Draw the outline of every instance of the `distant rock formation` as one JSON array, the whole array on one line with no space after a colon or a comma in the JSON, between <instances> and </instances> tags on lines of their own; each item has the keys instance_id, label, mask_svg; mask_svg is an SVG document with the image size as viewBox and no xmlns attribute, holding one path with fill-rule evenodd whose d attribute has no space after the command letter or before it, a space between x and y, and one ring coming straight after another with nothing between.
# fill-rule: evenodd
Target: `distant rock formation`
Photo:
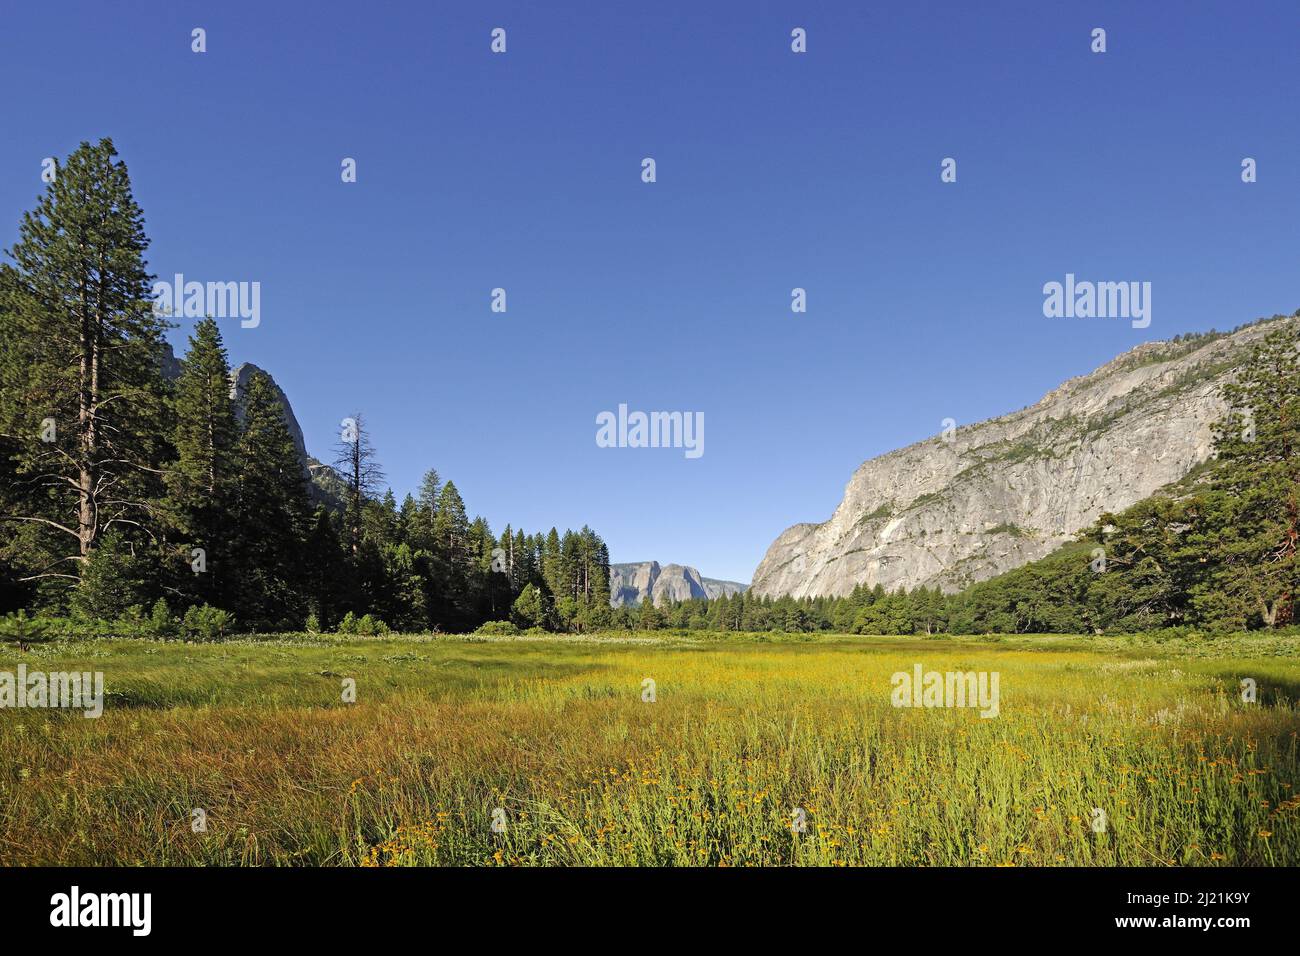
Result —
<instances>
[{"instance_id":1,"label":"distant rock formation","mask_svg":"<svg viewBox=\"0 0 1300 956\"><path fill-rule=\"evenodd\" d=\"M294 442L299 457L305 464L309 457L306 451L301 429L287 397L271 375L252 363L245 362L236 367L231 373L232 388L231 395L236 404L236 413L242 423L243 409L243 401L249 381L255 373L262 372L271 383L273 392L280 406L282 416Z\"/></svg>"},{"instance_id":2,"label":"distant rock formation","mask_svg":"<svg viewBox=\"0 0 1300 956\"><path fill-rule=\"evenodd\" d=\"M331 467L319 461L306 452L303 434L287 396L268 372L246 361L231 371L231 397L236 401L236 414L242 419L242 400L252 375L260 371L269 379L284 419L309 482L308 489L314 503L334 508L341 508L345 489L342 482ZM162 360L163 376L173 380L179 376L182 362L177 359L170 345L166 343Z\"/></svg>"},{"instance_id":3,"label":"distant rock formation","mask_svg":"<svg viewBox=\"0 0 1300 956\"><path fill-rule=\"evenodd\" d=\"M728 596L746 591L747 586L741 583L704 578L695 568L676 564L661 565L656 561L647 562L610 564L611 605L615 607L638 605L650 595L656 606L672 601Z\"/></svg>"}]
</instances>

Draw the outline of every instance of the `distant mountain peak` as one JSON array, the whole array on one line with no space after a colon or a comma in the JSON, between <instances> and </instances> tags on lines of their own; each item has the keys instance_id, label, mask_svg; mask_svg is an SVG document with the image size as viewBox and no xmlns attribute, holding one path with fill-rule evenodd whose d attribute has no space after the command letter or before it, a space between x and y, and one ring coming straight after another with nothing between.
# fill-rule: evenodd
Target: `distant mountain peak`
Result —
<instances>
[{"instance_id":1,"label":"distant mountain peak","mask_svg":"<svg viewBox=\"0 0 1300 956\"><path fill-rule=\"evenodd\" d=\"M649 595L657 606L671 601L728 596L746 591L748 585L703 577L694 567L671 563L663 565L656 561L610 564L610 583L611 605L615 607L640 605Z\"/></svg>"}]
</instances>

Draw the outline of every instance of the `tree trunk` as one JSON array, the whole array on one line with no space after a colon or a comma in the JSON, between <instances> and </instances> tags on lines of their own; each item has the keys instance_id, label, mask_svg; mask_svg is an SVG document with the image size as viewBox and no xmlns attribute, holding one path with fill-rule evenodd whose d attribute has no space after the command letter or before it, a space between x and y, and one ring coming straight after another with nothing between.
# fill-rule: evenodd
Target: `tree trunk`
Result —
<instances>
[{"instance_id":1,"label":"tree trunk","mask_svg":"<svg viewBox=\"0 0 1300 956\"><path fill-rule=\"evenodd\" d=\"M97 520L94 498L96 475L95 463L97 448L97 404L99 385L100 357L96 323L87 306L84 284L82 288L81 357L79 373L79 421L80 453L78 489L79 495L78 530L81 562L85 563L95 543Z\"/></svg>"}]
</instances>

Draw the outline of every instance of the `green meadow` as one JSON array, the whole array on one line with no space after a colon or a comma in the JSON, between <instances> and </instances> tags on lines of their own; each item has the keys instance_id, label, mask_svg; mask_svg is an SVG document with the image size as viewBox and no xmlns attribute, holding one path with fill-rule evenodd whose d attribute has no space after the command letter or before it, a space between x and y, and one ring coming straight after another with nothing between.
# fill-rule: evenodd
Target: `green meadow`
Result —
<instances>
[{"instance_id":1,"label":"green meadow","mask_svg":"<svg viewBox=\"0 0 1300 956\"><path fill-rule=\"evenodd\" d=\"M102 671L106 700L98 720L65 709L0 710L0 865L492 865L1139 866L1300 865L1300 637L1195 639L1038 637L944 639L683 634L590 637L282 636L208 643L142 640L71 641L0 650L0 671ZM896 708L890 678L919 664L925 671L998 673L998 716L969 707ZM1244 678L1255 681L1257 700L1242 700Z\"/></svg>"}]
</instances>

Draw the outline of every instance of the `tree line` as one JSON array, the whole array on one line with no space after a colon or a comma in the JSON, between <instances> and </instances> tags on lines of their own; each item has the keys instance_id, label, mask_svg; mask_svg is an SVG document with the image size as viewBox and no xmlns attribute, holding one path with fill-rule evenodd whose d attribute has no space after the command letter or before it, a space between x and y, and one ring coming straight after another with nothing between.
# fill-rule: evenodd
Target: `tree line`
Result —
<instances>
[{"instance_id":1,"label":"tree line","mask_svg":"<svg viewBox=\"0 0 1300 956\"><path fill-rule=\"evenodd\" d=\"M306 629L464 631L497 619L525 628L581 630L607 625L609 612L609 550L592 529L529 534L509 527L496 537L484 518L469 518L458 488L430 469L416 494L398 504L384 477L363 415L347 418L334 466L342 492L337 508L314 502L309 479L270 378L258 371L234 394L230 364L218 325L210 317L197 322L174 381L163 374L165 319L154 310L145 254L149 242L125 165L108 139L75 149L20 224L18 239L0 273L0 613L20 608L70 618L92 628L262 632Z\"/></svg>"},{"instance_id":2,"label":"tree line","mask_svg":"<svg viewBox=\"0 0 1300 956\"><path fill-rule=\"evenodd\" d=\"M1074 541L1049 556L950 595L928 588L892 593L862 585L840 598L760 598L747 594L654 607L609 608L609 550L592 529L529 534L509 527L495 537L484 518L469 518L458 488L432 470L400 504L388 489L363 415L350 416L336 450L337 507L316 502L271 379L257 371L232 395L229 360L215 320L198 321L174 381L163 374L165 320L151 302L143 215L110 139L75 149L23 219L0 275L0 612L21 608L129 630L268 631L311 629L467 631L496 620L508 627L582 631L606 627L883 633L1116 633L1177 628L1252 630L1295 626L1300 582L1300 365L1294 321L1277 319L1221 393L1230 411L1216 427L1214 457L1182 482L1117 514L1104 514Z\"/></svg>"}]
</instances>

